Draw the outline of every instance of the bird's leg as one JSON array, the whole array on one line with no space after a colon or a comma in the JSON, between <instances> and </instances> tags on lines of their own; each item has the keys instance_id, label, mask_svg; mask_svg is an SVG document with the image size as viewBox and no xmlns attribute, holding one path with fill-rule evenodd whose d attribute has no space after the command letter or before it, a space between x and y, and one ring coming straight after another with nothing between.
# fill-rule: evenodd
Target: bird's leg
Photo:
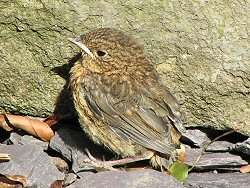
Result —
<instances>
[{"instance_id":1,"label":"bird's leg","mask_svg":"<svg viewBox=\"0 0 250 188\"><path fill-rule=\"evenodd\" d=\"M148 151L140 155L133 157L127 157L122 159L109 161L104 161L98 160L90 154L89 150L86 147L85 151L88 156L89 160L84 161L87 162L91 164L95 167L99 167L106 168L112 170L116 170L112 167L115 166L122 165L130 163L139 161L144 160L150 159L154 154L154 152L152 151Z\"/></svg>"},{"instance_id":2,"label":"bird's leg","mask_svg":"<svg viewBox=\"0 0 250 188\"><path fill-rule=\"evenodd\" d=\"M98 160L93 156L92 155L89 151L88 148L85 148L85 151L89 159L89 160L94 162Z\"/></svg>"}]
</instances>

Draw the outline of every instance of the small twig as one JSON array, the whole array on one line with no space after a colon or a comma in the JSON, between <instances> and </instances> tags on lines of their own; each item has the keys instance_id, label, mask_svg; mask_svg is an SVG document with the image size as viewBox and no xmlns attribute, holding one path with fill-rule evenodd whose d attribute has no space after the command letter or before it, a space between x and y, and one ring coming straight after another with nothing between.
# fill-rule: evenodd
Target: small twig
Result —
<instances>
[{"instance_id":1,"label":"small twig","mask_svg":"<svg viewBox=\"0 0 250 188\"><path fill-rule=\"evenodd\" d=\"M9 161L11 158L10 159L10 154L4 153L0 153L0 162L1 160L5 161Z\"/></svg>"},{"instance_id":2,"label":"small twig","mask_svg":"<svg viewBox=\"0 0 250 188\"><path fill-rule=\"evenodd\" d=\"M213 139L211 142L204 146L202 150L200 155L198 157L194 164L188 171L190 172L192 169L193 171L193 169L197 164L200 159L204 154L209 145L210 145L214 142L220 139L221 138L233 133L237 131L236 130L233 130L226 132L223 134Z\"/></svg>"}]
</instances>

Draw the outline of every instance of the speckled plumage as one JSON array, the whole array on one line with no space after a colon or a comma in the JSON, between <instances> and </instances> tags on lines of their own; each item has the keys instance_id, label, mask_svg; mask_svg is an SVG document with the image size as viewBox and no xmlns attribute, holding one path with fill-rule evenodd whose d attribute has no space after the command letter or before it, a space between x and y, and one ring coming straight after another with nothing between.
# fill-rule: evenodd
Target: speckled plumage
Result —
<instances>
[{"instance_id":1,"label":"speckled plumage","mask_svg":"<svg viewBox=\"0 0 250 188\"><path fill-rule=\"evenodd\" d=\"M152 165L156 167L162 166L167 168L167 161L174 151L176 146L179 142L180 134L180 129L183 129L181 122L183 116L176 100L170 92L159 82L157 74L155 70L144 55L143 48L138 42L124 33L115 29L104 28L92 31L76 39L70 39L78 45L83 44L90 50L89 54L83 52L82 57L75 64L71 71L71 84L75 106L79 116L79 120L83 129L90 137L95 142L103 145L124 158L142 155L147 151L152 151L156 154L151 158Z\"/></svg>"}]
</instances>

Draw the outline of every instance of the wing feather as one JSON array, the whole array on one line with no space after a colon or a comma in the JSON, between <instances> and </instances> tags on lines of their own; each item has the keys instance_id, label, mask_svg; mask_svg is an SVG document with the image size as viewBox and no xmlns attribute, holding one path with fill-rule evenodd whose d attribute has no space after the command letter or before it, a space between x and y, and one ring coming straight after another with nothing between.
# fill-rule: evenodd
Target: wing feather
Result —
<instances>
[{"instance_id":1,"label":"wing feather","mask_svg":"<svg viewBox=\"0 0 250 188\"><path fill-rule=\"evenodd\" d=\"M106 125L122 139L127 141L131 141L141 145L145 147L165 154L170 153L174 150L174 145L171 136L171 128L170 121L168 120L170 112L168 107L163 107L166 106L163 100L162 102L157 101L153 98L148 97L148 95L141 95L136 98L141 100L120 100L109 94L105 95L103 91L88 91L84 90L86 100L88 105L91 110L97 117L101 118L105 121Z\"/></svg>"}]
</instances>

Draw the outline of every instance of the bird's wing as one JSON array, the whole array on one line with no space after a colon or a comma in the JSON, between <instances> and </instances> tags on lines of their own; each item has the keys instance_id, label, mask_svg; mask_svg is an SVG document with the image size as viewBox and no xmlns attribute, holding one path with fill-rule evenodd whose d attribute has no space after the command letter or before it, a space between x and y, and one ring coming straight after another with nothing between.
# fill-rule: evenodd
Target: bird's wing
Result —
<instances>
[{"instance_id":1,"label":"bird's wing","mask_svg":"<svg viewBox=\"0 0 250 188\"><path fill-rule=\"evenodd\" d=\"M104 121L108 127L112 130L122 139L127 140L131 140L147 148L157 151L161 153L167 154L171 153L174 149L174 145L171 136L172 127L169 119L173 119L176 118L171 110L172 106L167 106L166 102L169 102L168 99L160 101L150 97L142 94L135 99L120 100L110 94L105 94L101 91L88 91L84 90L85 98L89 107L93 113Z\"/></svg>"}]
</instances>

